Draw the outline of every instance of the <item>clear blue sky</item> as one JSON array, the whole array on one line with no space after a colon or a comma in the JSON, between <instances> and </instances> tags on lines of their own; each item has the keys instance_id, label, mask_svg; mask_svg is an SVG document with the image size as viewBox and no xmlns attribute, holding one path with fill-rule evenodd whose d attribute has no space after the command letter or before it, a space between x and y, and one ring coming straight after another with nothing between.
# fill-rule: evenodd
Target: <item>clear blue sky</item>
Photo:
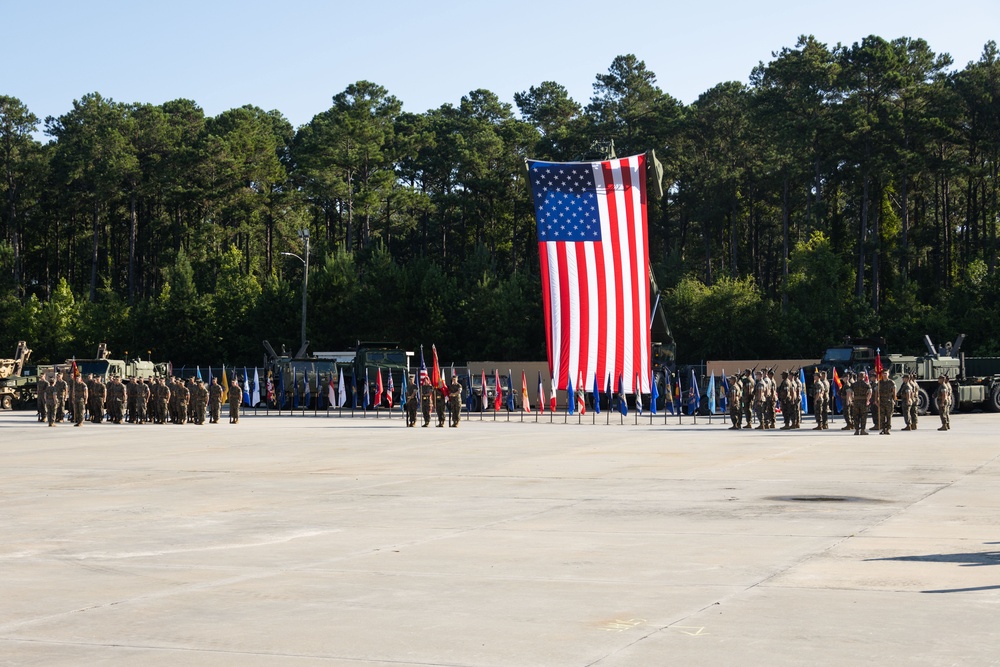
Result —
<instances>
[{"instance_id":1,"label":"clear blue sky","mask_svg":"<svg viewBox=\"0 0 1000 667\"><path fill-rule=\"evenodd\" d=\"M936 52L950 52L958 67L978 58L987 39L1000 40L1000 0L767 0L753 1L643 0L615 3L581 0L558 2L512 0L502 3L445 0L424 2L287 0L280 2L217 0L156 2L107 0L31 2L0 0L0 19L4 24L0 46L0 93L19 97L39 118L68 112L74 99L95 91L119 101L159 103L181 97L195 100L210 116L247 103L280 111L297 127L330 106L332 96L362 78L381 84L403 102L405 111L422 112L446 103L456 104L470 90L485 87L512 104L513 94L548 79L563 84L578 102L588 102L596 74L606 72L615 55L634 53L654 72L662 89L687 104L717 83L730 80L746 82L752 68L803 34L812 34L829 45L854 43L870 33L889 39L903 36L924 38Z\"/></svg>"}]
</instances>

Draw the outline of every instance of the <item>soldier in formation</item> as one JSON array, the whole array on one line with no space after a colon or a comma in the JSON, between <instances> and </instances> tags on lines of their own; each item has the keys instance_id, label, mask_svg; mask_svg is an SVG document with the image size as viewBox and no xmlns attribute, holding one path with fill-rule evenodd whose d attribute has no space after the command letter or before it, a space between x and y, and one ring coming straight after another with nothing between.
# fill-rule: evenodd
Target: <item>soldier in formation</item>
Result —
<instances>
[{"instance_id":1,"label":"soldier in formation","mask_svg":"<svg viewBox=\"0 0 1000 667\"><path fill-rule=\"evenodd\" d=\"M853 383L855 379L853 372L848 371L845 374L843 382L843 410L845 421L845 425L841 430L855 430L853 401L854 397L853 388Z\"/></svg>"},{"instance_id":2,"label":"soldier in formation","mask_svg":"<svg viewBox=\"0 0 1000 667\"><path fill-rule=\"evenodd\" d=\"M777 388L777 395L781 410L784 423L780 430L787 430L792 428L794 422L793 417L792 398L794 390L793 385L793 381L789 379L789 371L782 371L781 374L782 379Z\"/></svg>"},{"instance_id":3,"label":"soldier in formation","mask_svg":"<svg viewBox=\"0 0 1000 667\"><path fill-rule=\"evenodd\" d=\"M148 419L148 409L151 392L151 386L146 382L133 382L135 397L135 423L144 424Z\"/></svg>"},{"instance_id":4,"label":"soldier in formation","mask_svg":"<svg viewBox=\"0 0 1000 667\"><path fill-rule=\"evenodd\" d=\"M880 434L891 435L891 424L892 416L897 398L897 394L895 384L888 376L888 372L884 369L880 374L877 386L878 415L880 431Z\"/></svg>"},{"instance_id":5,"label":"soldier in formation","mask_svg":"<svg viewBox=\"0 0 1000 667\"><path fill-rule=\"evenodd\" d=\"M239 411L242 400L242 392L236 379L232 379L232 385L229 389L229 412L230 424L236 424L239 420Z\"/></svg>"},{"instance_id":6,"label":"soldier in formation","mask_svg":"<svg viewBox=\"0 0 1000 667\"><path fill-rule=\"evenodd\" d=\"M424 421L421 427L426 427L429 425L431 418L431 407L434 391L429 379L425 377L422 382L421 395L421 407Z\"/></svg>"},{"instance_id":7,"label":"soldier in formation","mask_svg":"<svg viewBox=\"0 0 1000 667\"><path fill-rule=\"evenodd\" d=\"M868 380L868 376L866 372L862 372L852 386L853 392L853 407L855 422L855 435L869 435L866 429L867 425L867 420L872 390Z\"/></svg>"},{"instance_id":8,"label":"soldier in formation","mask_svg":"<svg viewBox=\"0 0 1000 667\"><path fill-rule=\"evenodd\" d=\"M919 390L916 380L916 374L912 373L904 376L904 379L899 388L899 395L906 426L902 429L903 431L916 430L919 404Z\"/></svg>"},{"instance_id":9,"label":"soldier in formation","mask_svg":"<svg viewBox=\"0 0 1000 667\"><path fill-rule=\"evenodd\" d=\"M73 403L74 426L79 427L83 423L88 399L88 388L86 382L77 374L71 384L71 395Z\"/></svg>"},{"instance_id":10,"label":"soldier in formation","mask_svg":"<svg viewBox=\"0 0 1000 667\"><path fill-rule=\"evenodd\" d=\"M729 430L738 430L742 428L742 419L743 413L742 409L743 401L743 383L735 374L729 377L729 391L727 399L732 425Z\"/></svg>"},{"instance_id":11,"label":"soldier in formation","mask_svg":"<svg viewBox=\"0 0 1000 667\"><path fill-rule=\"evenodd\" d=\"M417 420L418 398L418 388L414 381L414 379L411 375L408 382L405 398L405 404L407 419L407 427L414 427Z\"/></svg>"},{"instance_id":12,"label":"soldier in formation","mask_svg":"<svg viewBox=\"0 0 1000 667\"><path fill-rule=\"evenodd\" d=\"M816 425L813 430L823 430L828 429L830 386L826 379L826 371L820 371L814 381L813 386L814 412L816 419Z\"/></svg>"},{"instance_id":13,"label":"soldier in formation","mask_svg":"<svg viewBox=\"0 0 1000 667\"><path fill-rule=\"evenodd\" d=\"M462 401L462 388L457 376L453 376L449 388L448 398L449 420L449 427L457 427L460 421Z\"/></svg>"},{"instance_id":14,"label":"soldier in formation","mask_svg":"<svg viewBox=\"0 0 1000 667\"><path fill-rule=\"evenodd\" d=\"M438 420L437 427L444 427L446 403L445 388L442 386L438 386L433 388L433 397L435 410Z\"/></svg>"},{"instance_id":15,"label":"soldier in formation","mask_svg":"<svg viewBox=\"0 0 1000 667\"><path fill-rule=\"evenodd\" d=\"M68 384L65 379L62 372L57 372L52 388L54 393L55 407L55 422L60 423L64 421L66 401L68 397Z\"/></svg>"},{"instance_id":16,"label":"soldier in formation","mask_svg":"<svg viewBox=\"0 0 1000 667\"><path fill-rule=\"evenodd\" d=\"M210 419L210 423L214 424L219 422L221 415L221 408L223 391L221 386L219 385L216 377L213 377L208 389L208 403Z\"/></svg>"},{"instance_id":17,"label":"soldier in formation","mask_svg":"<svg viewBox=\"0 0 1000 667\"><path fill-rule=\"evenodd\" d=\"M753 375L751 369L745 369L741 376L740 381L742 386L741 411L746 424L746 428L752 428L753 418L752 420L753 398L755 386Z\"/></svg>"},{"instance_id":18,"label":"soldier in formation","mask_svg":"<svg viewBox=\"0 0 1000 667\"><path fill-rule=\"evenodd\" d=\"M950 412L953 402L953 392L951 384L946 375L941 375L938 380L939 384L934 397L935 403L938 410L942 425L938 430L943 431L950 430Z\"/></svg>"}]
</instances>

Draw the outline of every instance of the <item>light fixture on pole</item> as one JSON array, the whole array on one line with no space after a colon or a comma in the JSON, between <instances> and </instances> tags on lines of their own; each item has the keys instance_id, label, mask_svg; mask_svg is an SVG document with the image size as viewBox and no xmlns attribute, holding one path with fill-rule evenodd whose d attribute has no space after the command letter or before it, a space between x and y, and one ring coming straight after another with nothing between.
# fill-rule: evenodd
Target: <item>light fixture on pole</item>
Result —
<instances>
[{"instance_id":1,"label":"light fixture on pole","mask_svg":"<svg viewBox=\"0 0 1000 667\"><path fill-rule=\"evenodd\" d=\"M307 302L309 259L309 249L310 237L308 229L303 229L298 231L298 237L304 241L305 249L304 258L294 253L288 252L282 252L281 254L299 259L304 264L304 270L302 300L301 341L301 346L295 357L299 358L303 357L306 353L308 342L306 338L306 324Z\"/></svg>"}]
</instances>

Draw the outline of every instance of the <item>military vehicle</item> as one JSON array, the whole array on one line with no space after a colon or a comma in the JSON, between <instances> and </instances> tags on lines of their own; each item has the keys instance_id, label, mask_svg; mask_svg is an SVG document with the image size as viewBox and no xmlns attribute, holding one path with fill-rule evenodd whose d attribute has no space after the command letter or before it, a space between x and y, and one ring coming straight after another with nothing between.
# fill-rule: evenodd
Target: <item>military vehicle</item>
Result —
<instances>
[{"instance_id":1,"label":"military vehicle","mask_svg":"<svg viewBox=\"0 0 1000 667\"><path fill-rule=\"evenodd\" d=\"M954 407L959 410L984 409L993 412L1000 412L1000 360L988 357L968 357L960 350L966 336L962 333L955 341L936 348L929 336L923 336L928 355L919 356L889 355L886 366L892 379L899 385L903 374L916 373L919 391L918 410L921 414L936 412L931 398L937 389L939 376L945 375L953 387Z\"/></svg>"},{"instance_id":2,"label":"military vehicle","mask_svg":"<svg viewBox=\"0 0 1000 667\"><path fill-rule=\"evenodd\" d=\"M19 341L13 359L0 359L0 409L7 410L26 405L35 399L37 376L26 373L26 366L31 354L32 350L28 348L25 341Z\"/></svg>"},{"instance_id":3,"label":"military vehicle","mask_svg":"<svg viewBox=\"0 0 1000 667\"><path fill-rule=\"evenodd\" d=\"M57 367L40 367L40 372L52 369L68 372L74 363L82 377L91 375L105 383L113 377L148 379L167 376L169 367L168 363L156 363L138 358L121 360L111 359L106 343L101 342L98 346L96 359L68 359Z\"/></svg>"},{"instance_id":4,"label":"military vehicle","mask_svg":"<svg viewBox=\"0 0 1000 667\"><path fill-rule=\"evenodd\" d=\"M268 354L265 360L266 371L271 389L268 393L267 405L272 408L318 408L329 407L329 388L331 380L339 397L339 377L343 374L347 407L354 406L357 393L357 403L361 406L366 370L368 375L369 397L374 398L377 384L376 373L381 369L384 394L388 389L390 372L393 380L394 390L392 397L393 406L399 405L403 374L409 372L409 359L413 354L404 350L395 342L358 342L353 350L307 353L308 342L293 357L283 350L279 355L266 339L263 345Z\"/></svg>"}]
</instances>

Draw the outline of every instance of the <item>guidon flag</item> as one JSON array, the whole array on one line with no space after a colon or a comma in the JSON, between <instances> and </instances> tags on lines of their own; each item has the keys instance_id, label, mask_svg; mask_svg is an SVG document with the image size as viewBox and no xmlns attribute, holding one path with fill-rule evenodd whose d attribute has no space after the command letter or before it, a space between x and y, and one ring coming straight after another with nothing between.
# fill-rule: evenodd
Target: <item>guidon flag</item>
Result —
<instances>
[{"instance_id":1,"label":"guidon flag","mask_svg":"<svg viewBox=\"0 0 1000 667\"><path fill-rule=\"evenodd\" d=\"M568 388L579 375L623 377L625 393L646 392L651 372L650 296L647 234L646 155L596 162L563 163L527 160L536 219L548 359L555 386ZM633 387L636 376L642 386Z\"/></svg>"}]
</instances>

